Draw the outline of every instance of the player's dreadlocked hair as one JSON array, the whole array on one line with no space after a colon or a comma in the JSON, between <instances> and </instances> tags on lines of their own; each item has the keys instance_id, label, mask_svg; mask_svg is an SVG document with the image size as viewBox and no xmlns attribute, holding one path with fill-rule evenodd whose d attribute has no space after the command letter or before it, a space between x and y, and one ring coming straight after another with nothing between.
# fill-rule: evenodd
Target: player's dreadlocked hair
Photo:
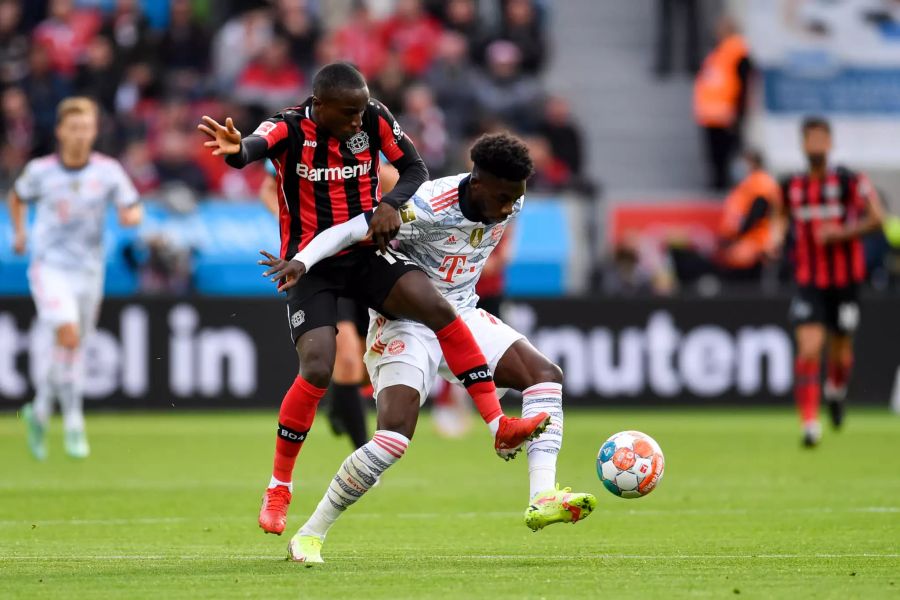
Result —
<instances>
[{"instance_id":1,"label":"player's dreadlocked hair","mask_svg":"<svg viewBox=\"0 0 900 600\"><path fill-rule=\"evenodd\" d=\"M337 91L348 90L355 90L368 86L364 77L352 64L345 62L335 62L322 67L315 75L313 79L313 94L319 98L326 97Z\"/></svg>"},{"instance_id":2,"label":"player's dreadlocked hair","mask_svg":"<svg viewBox=\"0 0 900 600\"><path fill-rule=\"evenodd\" d=\"M476 141L471 150L470 157L477 168L490 173L497 177L511 181L522 181L527 179L533 174L533 163L527 147L521 140L507 133L485 134Z\"/></svg>"}]
</instances>

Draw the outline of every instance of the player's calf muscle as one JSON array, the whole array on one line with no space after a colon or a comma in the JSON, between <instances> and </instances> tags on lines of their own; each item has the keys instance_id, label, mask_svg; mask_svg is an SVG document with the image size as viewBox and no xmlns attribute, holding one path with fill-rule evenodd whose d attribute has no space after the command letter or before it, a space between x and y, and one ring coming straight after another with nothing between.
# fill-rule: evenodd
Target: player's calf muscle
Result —
<instances>
[{"instance_id":1,"label":"player's calf muscle","mask_svg":"<svg viewBox=\"0 0 900 600\"><path fill-rule=\"evenodd\" d=\"M378 429L393 431L401 434L408 438L412 439L417 421L419 410L419 394L418 390L405 386L397 386L388 387L378 395L378 408L377 423Z\"/></svg>"}]
</instances>

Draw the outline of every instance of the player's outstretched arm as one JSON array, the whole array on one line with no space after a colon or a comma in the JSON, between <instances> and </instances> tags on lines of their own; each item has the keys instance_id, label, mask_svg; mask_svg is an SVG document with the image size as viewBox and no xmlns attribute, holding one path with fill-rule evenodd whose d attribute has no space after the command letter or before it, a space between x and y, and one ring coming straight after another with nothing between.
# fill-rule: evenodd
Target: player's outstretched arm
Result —
<instances>
[{"instance_id":1,"label":"player's outstretched arm","mask_svg":"<svg viewBox=\"0 0 900 600\"><path fill-rule=\"evenodd\" d=\"M118 216L120 225L124 227L136 227L142 222L144 211L142 204L135 204L125 207L118 208Z\"/></svg>"},{"instance_id":2,"label":"player's outstretched arm","mask_svg":"<svg viewBox=\"0 0 900 600\"><path fill-rule=\"evenodd\" d=\"M14 189L10 191L8 198L8 207L14 229L13 251L19 255L24 254L27 246L27 235L25 225L25 215L26 209L25 204L19 197Z\"/></svg>"},{"instance_id":3,"label":"player's outstretched arm","mask_svg":"<svg viewBox=\"0 0 900 600\"><path fill-rule=\"evenodd\" d=\"M302 275L323 259L334 255L358 242L367 238L368 220L372 215L371 211L359 215L346 222L327 229L315 237L304 249L299 252L289 261L278 258L263 250L259 251L266 259L259 260L258 264L271 267L263 273L263 277L270 277L273 282L284 280L279 286L277 290L282 291L293 287Z\"/></svg>"}]
</instances>

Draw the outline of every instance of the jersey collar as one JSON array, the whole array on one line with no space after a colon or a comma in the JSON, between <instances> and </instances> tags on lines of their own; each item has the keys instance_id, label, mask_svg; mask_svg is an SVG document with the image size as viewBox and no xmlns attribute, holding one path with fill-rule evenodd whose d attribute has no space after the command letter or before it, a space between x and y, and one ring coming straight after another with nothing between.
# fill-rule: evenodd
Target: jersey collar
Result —
<instances>
[{"instance_id":1,"label":"jersey collar","mask_svg":"<svg viewBox=\"0 0 900 600\"><path fill-rule=\"evenodd\" d=\"M484 223L483 219L478 213L477 209L470 203L469 189L470 179L471 175L467 175L460 182L458 186L458 198L460 209L464 217L468 220L475 223Z\"/></svg>"}]
</instances>

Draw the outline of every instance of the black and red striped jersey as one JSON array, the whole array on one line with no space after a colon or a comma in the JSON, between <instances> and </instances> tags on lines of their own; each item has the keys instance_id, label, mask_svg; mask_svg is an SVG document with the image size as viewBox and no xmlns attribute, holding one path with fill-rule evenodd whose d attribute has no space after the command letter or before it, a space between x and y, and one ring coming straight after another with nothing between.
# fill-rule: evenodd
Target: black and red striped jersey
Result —
<instances>
[{"instance_id":1,"label":"black and red striped jersey","mask_svg":"<svg viewBox=\"0 0 900 600\"><path fill-rule=\"evenodd\" d=\"M362 117L361 130L347 141L341 141L316 125L312 118L312 97L300 105L286 109L261 123L251 135L265 139L268 147L266 154L275 167L280 210L281 257L288 260L300 249L304 248L317 234L334 225L340 224L376 206L381 200L378 176L380 152L402 173L407 164L421 160L414 146L387 108L374 98L370 100Z\"/></svg>"},{"instance_id":2,"label":"black and red striped jersey","mask_svg":"<svg viewBox=\"0 0 900 600\"><path fill-rule=\"evenodd\" d=\"M793 174L783 179L781 184L784 206L790 220L793 248L794 276L798 285L823 289L834 288L844 288L862 282L866 276L865 256L862 240L858 238L844 242L825 245L820 242L820 229L825 225L829 224L843 227L857 222L864 216L871 187L867 177L843 167L829 168L824 178L812 178L807 172Z\"/></svg>"}]
</instances>

